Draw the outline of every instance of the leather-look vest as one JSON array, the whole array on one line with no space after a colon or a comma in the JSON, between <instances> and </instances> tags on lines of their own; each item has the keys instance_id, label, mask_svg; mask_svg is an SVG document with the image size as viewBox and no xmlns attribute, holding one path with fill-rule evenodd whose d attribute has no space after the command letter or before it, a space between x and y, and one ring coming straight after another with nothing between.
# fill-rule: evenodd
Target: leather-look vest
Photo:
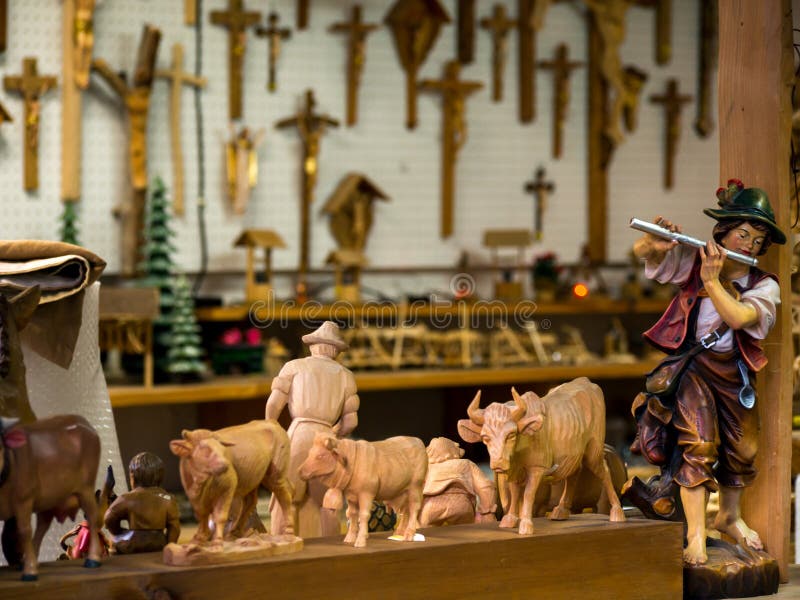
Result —
<instances>
[{"instance_id":1,"label":"leather-look vest","mask_svg":"<svg viewBox=\"0 0 800 600\"><path fill-rule=\"evenodd\" d=\"M660 319L648 330L643 335L653 346L669 354L675 354L681 347L689 333L689 319L691 311L699 300L698 295L703 286L700 274L701 261L698 253L689 276ZM766 365L767 359L759 341L742 330L734 330L733 333L736 346L750 369L757 372ZM752 266L747 282L742 291L749 290L766 277L770 277L777 282L777 276Z\"/></svg>"}]
</instances>

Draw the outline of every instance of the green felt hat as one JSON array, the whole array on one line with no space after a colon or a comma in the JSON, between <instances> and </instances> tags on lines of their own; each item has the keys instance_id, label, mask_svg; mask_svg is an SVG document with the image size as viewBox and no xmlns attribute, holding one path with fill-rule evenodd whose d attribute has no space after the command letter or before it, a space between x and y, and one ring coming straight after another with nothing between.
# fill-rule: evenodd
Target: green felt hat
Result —
<instances>
[{"instance_id":1,"label":"green felt hat","mask_svg":"<svg viewBox=\"0 0 800 600\"><path fill-rule=\"evenodd\" d=\"M777 244L786 244L786 235L778 228L772 207L765 191L759 188L744 188L741 181L733 179L728 181L727 188L718 188L717 193L719 209L703 209L705 214L717 220L730 219L743 219L748 221L762 223L768 227L772 241Z\"/></svg>"}]
</instances>

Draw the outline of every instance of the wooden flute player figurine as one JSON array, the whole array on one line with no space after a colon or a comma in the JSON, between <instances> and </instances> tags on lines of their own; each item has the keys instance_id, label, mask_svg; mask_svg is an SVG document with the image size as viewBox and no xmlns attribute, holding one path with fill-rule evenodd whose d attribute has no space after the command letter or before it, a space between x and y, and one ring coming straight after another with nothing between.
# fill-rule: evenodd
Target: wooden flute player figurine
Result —
<instances>
[{"instance_id":1,"label":"wooden flute player figurine","mask_svg":"<svg viewBox=\"0 0 800 600\"><path fill-rule=\"evenodd\" d=\"M677 511L674 495L679 494L687 524L687 541L683 560L688 566L707 563L706 514L709 491L720 490L720 509L713 526L747 549L763 550L759 534L747 525L740 514L740 499L744 488L751 485L756 475L754 464L757 448L759 426L753 377L768 362L760 344L774 324L780 292L776 276L727 256L730 251L743 255L744 260L764 254L771 243L784 244L787 238L777 225L767 194L759 188L745 188L739 180L730 180L725 188L718 189L719 209L704 209L704 213L717 221L706 247L694 248L647 233L634 243L634 254L645 261L646 277L679 285L679 292L659 321L643 335L649 342L670 355L647 377L647 391L638 395L632 407L639 428L632 449L663 469L660 477L646 485L635 479L626 484L626 496L653 516L668 518ZM655 223L672 232L680 232L680 227L659 216Z\"/></svg>"}]
</instances>

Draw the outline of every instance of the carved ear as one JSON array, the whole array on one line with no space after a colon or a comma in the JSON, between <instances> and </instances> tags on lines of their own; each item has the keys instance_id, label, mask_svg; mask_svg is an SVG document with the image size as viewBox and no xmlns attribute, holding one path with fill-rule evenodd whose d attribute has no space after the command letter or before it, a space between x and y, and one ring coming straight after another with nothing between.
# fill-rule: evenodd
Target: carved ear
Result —
<instances>
[{"instance_id":1,"label":"carved ear","mask_svg":"<svg viewBox=\"0 0 800 600\"><path fill-rule=\"evenodd\" d=\"M337 446L337 441L335 437L329 436L324 439L324 447L328 450L332 452L336 450Z\"/></svg>"},{"instance_id":2,"label":"carved ear","mask_svg":"<svg viewBox=\"0 0 800 600\"><path fill-rule=\"evenodd\" d=\"M22 331L29 322L38 306L41 294L39 286L34 286L21 292L8 301L12 310L18 331Z\"/></svg>"},{"instance_id":3,"label":"carved ear","mask_svg":"<svg viewBox=\"0 0 800 600\"><path fill-rule=\"evenodd\" d=\"M475 443L481 440L480 434L482 427L477 425L470 419L460 419L457 424L458 433L465 442L471 443Z\"/></svg>"},{"instance_id":4,"label":"carved ear","mask_svg":"<svg viewBox=\"0 0 800 600\"><path fill-rule=\"evenodd\" d=\"M519 432L523 434L533 434L541 429L544 421L544 415L540 413L536 413L536 414L522 419L517 423Z\"/></svg>"},{"instance_id":5,"label":"carved ear","mask_svg":"<svg viewBox=\"0 0 800 600\"><path fill-rule=\"evenodd\" d=\"M171 452L177 456L182 457L187 457L191 455L193 447L191 443L183 439L178 440L172 440L170 443L170 448ZM184 434L188 432L185 429Z\"/></svg>"}]
</instances>

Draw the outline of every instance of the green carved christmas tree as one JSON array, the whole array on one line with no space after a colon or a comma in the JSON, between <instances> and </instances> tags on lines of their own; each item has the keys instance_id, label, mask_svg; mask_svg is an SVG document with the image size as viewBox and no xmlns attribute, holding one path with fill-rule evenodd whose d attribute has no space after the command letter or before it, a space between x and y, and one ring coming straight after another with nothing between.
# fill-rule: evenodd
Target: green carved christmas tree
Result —
<instances>
[{"instance_id":1,"label":"green carved christmas tree","mask_svg":"<svg viewBox=\"0 0 800 600\"><path fill-rule=\"evenodd\" d=\"M76 207L76 203L72 202L64 202L64 211L61 217L61 241L72 244L80 245L78 238L77 219L78 217Z\"/></svg>"},{"instance_id":2,"label":"green carved christmas tree","mask_svg":"<svg viewBox=\"0 0 800 600\"><path fill-rule=\"evenodd\" d=\"M163 368L168 373L175 378L182 380L200 378L206 371L206 367L203 361L204 354L200 332L200 327L196 320L194 302L188 281L182 273L174 279L173 296L174 302L170 316L170 325L168 331L160 337L160 342L167 350Z\"/></svg>"},{"instance_id":3,"label":"green carved christmas tree","mask_svg":"<svg viewBox=\"0 0 800 600\"><path fill-rule=\"evenodd\" d=\"M142 260L138 267L143 275L139 285L146 287L157 287L160 293L160 316L156 321L157 328L170 325L169 315L172 311L174 301L173 292L175 265L173 257L176 249L171 240L176 235L170 226L171 219L169 198L164 184L160 177L156 177L151 187L152 193L146 210L143 236L144 242L141 252Z\"/></svg>"}]
</instances>

